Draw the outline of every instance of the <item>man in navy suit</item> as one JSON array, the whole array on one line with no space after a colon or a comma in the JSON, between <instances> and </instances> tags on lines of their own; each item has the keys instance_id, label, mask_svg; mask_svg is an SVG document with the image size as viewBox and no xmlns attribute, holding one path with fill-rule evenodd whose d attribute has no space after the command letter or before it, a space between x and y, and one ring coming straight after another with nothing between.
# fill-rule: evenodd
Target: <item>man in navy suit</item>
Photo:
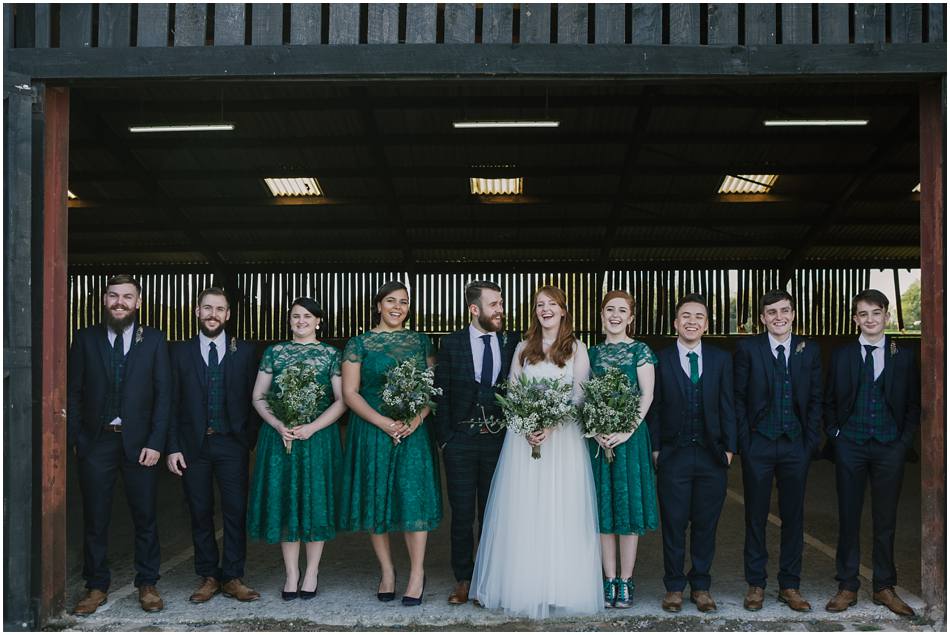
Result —
<instances>
[{"instance_id":1,"label":"man in navy suit","mask_svg":"<svg viewBox=\"0 0 950 635\"><path fill-rule=\"evenodd\" d=\"M804 532L803 515L806 479L811 459L817 452L821 439L822 396L820 350L814 343L792 334L795 313L792 296L783 289L765 293L760 302L760 320L768 332L740 341L735 356L735 402L745 501L745 540L744 553L745 577L749 587L743 604L747 610L756 611L762 608L767 577L766 529L774 480L778 489L781 524L781 544L778 580L780 589L778 599L796 611L811 611L811 606L799 593Z\"/></svg>"},{"instance_id":2,"label":"man in navy suit","mask_svg":"<svg viewBox=\"0 0 950 635\"><path fill-rule=\"evenodd\" d=\"M450 604L467 604L470 582L474 567L474 525L477 505L478 522L481 527L492 478L500 453L504 436L501 411L494 398L499 385L506 380L518 338L504 333L504 304L500 286L488 281L473 281L465 287L465 301L471 316L470 327L446 336L442 339L435 369L435 384L443 390L435 412L438 441L443 450L448 496L452 511L451 532L451 562L457 583L448 600Z\"/></svg>"},{"instance_id":3,"label":"man in navy suit","mask_svg":"<svg viewBox=\"0 0 950 635\"><path fill-rule=\"evenodd\" d=\"M85 328L75 333L68 362L67 438L77 457L83 504L84 532L84 576L87 591L73 611L78 616L90 615L106 602L111 577L106 558L114 486L118 473L122 476L135 531L135 582L143 611L160 611L165 606L155 586L159 578L160 554L156 517L157 471L156 465L165 446L171 398L171 386L167 345L162 332L139 324L138 313L141 303L141 286L132 276L120 275L109 279L103 298L103 323Z\"/></svg>"},{"instance_id":4,"label":"man in navy suit","mask_svg":"<svg viewBox=\"0 0 950 635\"><path fill-rule=\"evenodd\" d=\"M676 344L660 351L653 405L648 414L661 515L666 593L661 607L668 612L678 612L682 609L683 593L688 580L691 588L690 599L701 612L715 611L717 607L709 592L711 584L710 570L715 550L716 529L726 494L728 468L736 449L736 421L733 403L733 369L730 355L724 351L701 343L702 337L708 329L708 307L704 297L697 294L689 294L680 299L675 310ZM686 528L690 529L690 551L692 567L687 577L684 573Z\"/></svg>"},{"instance_id":5,"label":"man in navy suit","mask_svg":"<svg viewBox=\"0 0 950 635\"><path fill-rule=\"evenodd\" d=\"M213 287L200 292L195 310L200 334L171 348L171 361L173 388L173 407L167 443L167 468L181 478L191 514L195 570L203 582L190 598L193 603L207 602L220 591L241 601L257 600L260 594L242 583L246 554L246 523L248 484L248 455L256 437L258 418L251 405L251 396L257 369L254 345L234 338L229 341L224 328L230 317L229 303L223 289ZM214 525L214 478L218 481L223 523L223 551L220 560Z\"/></svg>"},{"instance_id":6,"label":"man in navy suit","mask_svg":"<svg viewBox=\"0 0 950 635\"><path fill-rule=\"evenodd\" d=\"M902 485L905 457L920 423L920 374L914 350L901 345L883 334L889 318L889 302L884 294L874 289L861 291L852 301L853 320L862 332L857 340L836 350L832 356L825 394L825 429L835 459L839 518L839 534L836 558L838 592L826 605L828 611L841 612L856 604L859 585L860 548L859 533L866 484L870 478L873 531L873 603L884 605L900 616L913 616L915 611L893 592L897 582L894 551L898 501Z\"/></svg>"}]
</instances>

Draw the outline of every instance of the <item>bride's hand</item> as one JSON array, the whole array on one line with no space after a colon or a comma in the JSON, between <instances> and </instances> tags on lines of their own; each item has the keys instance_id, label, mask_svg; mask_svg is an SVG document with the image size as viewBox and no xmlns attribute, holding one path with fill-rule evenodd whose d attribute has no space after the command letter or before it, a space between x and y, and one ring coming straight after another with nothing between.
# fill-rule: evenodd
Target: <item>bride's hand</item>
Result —
<instances>
[{"instance_id":1,"label":"bride's hand","mask_svg":"<svg viewBox=\"0 0 950 635\"><path fill-rule=\"evenodd\" d=\"M594 436L595 440L602 449L608 449L607 440L609 435L602 434L598 434Z\"/></svg>"},{"instance_id":2,"label":"bride's hand","mask_svg":"<svg viewBox=\"0 0 950 635\"><path fill-rule=\"evenodd\" d=\"M531 446L540 446L548 437L550 433L550 428L545 428L540 431L527 435L527 440Z\"/></svg>"}]
</instances>

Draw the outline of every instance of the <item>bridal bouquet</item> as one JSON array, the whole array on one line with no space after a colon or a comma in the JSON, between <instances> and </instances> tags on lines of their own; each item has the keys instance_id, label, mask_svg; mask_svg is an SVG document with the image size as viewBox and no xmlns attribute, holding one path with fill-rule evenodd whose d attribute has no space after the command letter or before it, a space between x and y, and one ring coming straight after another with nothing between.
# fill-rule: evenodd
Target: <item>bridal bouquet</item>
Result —
<instances>
[{"instance_id":1,"label":"bridal bouquet","mask_svg":"<svg viewBox=\"0 0 950 635\"><path fill-rule=\"evenodd\" d=\"M507 383L505 393L496 395L496 399L502 408L506 425L516 433L527 435L540 431L545 428L559 425L576 411L572 398L572 386L560 380L544 378L531 378L521 375L517 381ZM540 446L532 446L532 458L540 459Z\"/></svg>"},{"instance_id":2,"label":"bridal bouquet","mask_svg":"<svg viewBox=\"0 0 950 635\"><path fill-rule=\"evenodd\" d=\"M386 375L386 381L382 395L382 399L387 415L394 419L408 424L413 419L427 406L434 410L436 404L432 400L432 396L442 395L442 389L434 387L434 370L430 368L421 369L413 360L406 360L389 370Z\"/></svg>"},{"instance_id":3,"label":"bridal bouquet","mask_svg":"<svg viewBox=\"0 0 950 635\"><path fill-rule=\"evenodd\" d=\"M268 392L267 403L272 413L288 428L309 423L319 414L317 409L325 394L325 386L319 382L316 369L312 366L304 364L297 364L284 369L275 380L280 393ZM292 448L292 441L285 441L286 452L290 455Z\"/></svg>"},{"instance_id":4,"label":"bridal bouquet","mask_svg":"<svg viewBox=\"0 0 950 635\"><path fill-rule=\"evenodd\" d=\"M628 377L619 368L609 368L603 376L593 377L584 384L585 401L580 413L585 437L592 437L602 434L627 433L635 431L639 424L640 395L634 390ZM607 448L604 453L608 463L612 462L615 454L613 449Z\"/></svg>"}]
</instances>

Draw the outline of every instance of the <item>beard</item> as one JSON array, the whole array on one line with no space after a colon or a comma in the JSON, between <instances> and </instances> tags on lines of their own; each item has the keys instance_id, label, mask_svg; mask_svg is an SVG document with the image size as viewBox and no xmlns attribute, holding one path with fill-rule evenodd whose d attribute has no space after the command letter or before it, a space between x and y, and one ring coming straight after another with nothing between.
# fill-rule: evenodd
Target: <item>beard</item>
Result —
<instances>
[{"instance_id":1,"label":"beard","mask_svg":"<svg viewBox=\"0 0 950 635\"><path fill-rule=\"evenodd\" d=\"M490 333L500 331L504 328L504 315L500 316L500 325L496 326L492 317L480 313L477 319L479 326L486 332Z\"/></svg>"},{"instance_id":2,"label":"beard","mask_svg":"<svg viewBox=\"0 0 950 635\"><path fill-rule=\"evenodd\" d=\"M126 316L123 318L115 318L107 308L103 308L103 312L104 320L114 333L122 333L126 328L137 320L138 311L136 310L127 312Z\"/></svg>"},{"instance_id":3,"label":"beard","mask_svg":"<svg viewBox=\"0 0 950 635\"><path fill-rule=\"evenodd\" d=\"M217 322L218 326L216 328L212 329L208 326L206 321L201 321L199 324L199 329L204 335L210 339L214 339L223 331L225 324L224 322Z\"/></svg>"}]
</instances>

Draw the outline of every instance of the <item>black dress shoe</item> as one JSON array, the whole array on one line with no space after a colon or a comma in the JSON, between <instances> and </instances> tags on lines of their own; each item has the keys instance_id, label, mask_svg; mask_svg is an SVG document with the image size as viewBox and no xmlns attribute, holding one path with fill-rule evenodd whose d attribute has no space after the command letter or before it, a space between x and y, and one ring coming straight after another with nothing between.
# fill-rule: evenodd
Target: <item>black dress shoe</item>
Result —
<instances>
[{"instance_id":1,"label":"black dress shoe","mask_svg":"<svg viewBox=\"0 0 950 635\"><path fill-rule=\"evenodd\" d=\"M291 601L298 598L298 591L287 591L281 590L281 596L283 601Z\"/></svg>"},{"instance_id":2,"label":"black dress shoe","mask_svg":"<svg viewBox=\"0 0 950 635\"><path fill-rule=\"evenodd\" d=\"M389 602L395 600L395 590L389 592L377 592L377 599L382 602ZM394 588L395 584L396 573L394 570ZM380 586L382 582L382 575L380 581Z\"/></svg>"},{"instance_id":3,"label":"black dress shoe","mask_svg":"<svg viewBox=\"0 0 950 635\"><path fill-rule=\"evenodd\" d=\"M413 597L405 595L403 596L401 601L403 606L417 606L421 605L424 592L426 584L426 578L424 575L424 582L423 580L422 590L419 597Z\"/></svg>"}]
</instances>

